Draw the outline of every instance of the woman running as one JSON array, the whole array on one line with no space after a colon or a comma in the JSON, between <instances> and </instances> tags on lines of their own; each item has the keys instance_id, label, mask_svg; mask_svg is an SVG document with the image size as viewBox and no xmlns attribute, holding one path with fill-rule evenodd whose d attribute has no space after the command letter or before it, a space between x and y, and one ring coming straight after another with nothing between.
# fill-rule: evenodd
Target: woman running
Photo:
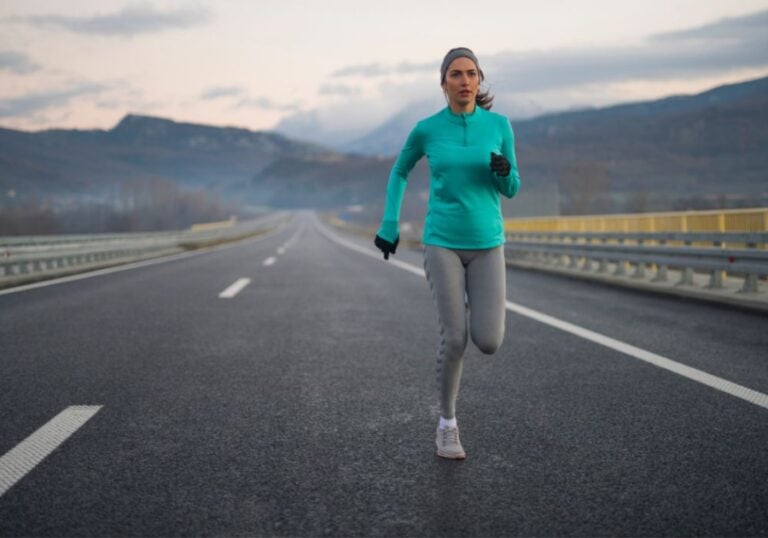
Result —
<instances>
[{"instance_id":1,"label":"woman running","mask_svg":"<svg viewBox=\"0 0 768 538\"><path fill-rule=\"evenodd\" d=\"M474 52L461 46L449 51L441 64L441 84L448 106L434 115L420 121L410 133L393 167L388 181L383 218L374 242L386 258L395 253L399 240L400 209L409 173L422 156L427 156L430 170L430 194L423 235L425 271L436 307L440 332L437 367L441 414L436 435L437 455L450 459L463 459L467 456L460 442L455 412L455 406L468 336L484 354L494 354L500 346L504 337L506 292L504 250L505 235L499 193L511 198L519 191L520 183L514 151L514 138L510 123L506 117L489 111L493 97L479 89L484 76Z\"/></svg>"}]
</instances>

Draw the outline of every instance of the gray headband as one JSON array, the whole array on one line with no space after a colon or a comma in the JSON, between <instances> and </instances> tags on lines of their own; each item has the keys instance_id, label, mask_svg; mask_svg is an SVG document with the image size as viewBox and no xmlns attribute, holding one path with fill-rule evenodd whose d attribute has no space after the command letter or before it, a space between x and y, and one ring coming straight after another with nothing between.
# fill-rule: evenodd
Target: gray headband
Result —
<instances>
[{"instance_id":1,"label":"gray headband","mask_svg":"<svg viewBox=\"0 0 768 538\"><path fill-rule=\"evenodd\" d=\"M482 70L481 70L476 56L470 49L463 47L459 47L450 50L443 60L441 67L441 85L445 78L447 70L451 63L458 58L465 57L473 61L482 76Z\"/></svg>"}]
</instances>

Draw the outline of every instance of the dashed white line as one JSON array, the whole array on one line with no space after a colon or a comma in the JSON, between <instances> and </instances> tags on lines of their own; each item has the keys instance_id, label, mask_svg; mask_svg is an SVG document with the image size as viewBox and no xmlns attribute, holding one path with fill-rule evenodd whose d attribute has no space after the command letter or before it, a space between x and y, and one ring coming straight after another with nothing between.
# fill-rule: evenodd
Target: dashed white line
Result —
<instances>
[{"instance_id":1,"label":"dashed white line","mask_svg":"<svg viewBox=\"0 0 768 538\"><path fill-rule=\"evenodd\" d=\"M36 466L103 407L99 406L69 406L56 416L0 458L0 497Z\"/></svg>"},{"instance_id":2,"label":"dashed white line","mask_svg":"<svg viewBox=\"0 0 768 538\"><path fill-rule=\"evenodd\" d=\"M302 223L292 237L277 249L277 253L280 255L284 254L293 244L298 238L304 230L304 224Z\"/></svg>"},{"instance_id":3,"label":"dashed white line","mask_svg":"<svg viewBox=\"0 0 768 538\"><path fill-rule=\"evenodd\" d=\"M248 278L240 278L232 284L219 294L219 298L232 298L238 294L242 289L248 285L252 281Z\"/></svg>"},{"instance_id":4,"label":"dashed white line","mask_svg":"<svg viewBox=\"0 0 768 538\"><path fill-rule=\"evenodd\" d=\"M584 328L512 302L506 300L506 306L508 310L585 339L692 380L746 401L755 405L768 409L768 395L659 355L631 345L605 335ZM361 253L384 261L381 254L338 237L318 222L318 228L325 236L343 246ZM401 261L390 258L389 263L419 276L425 277L423 269Z\"/></svg>"},{"instance_id":5,"label":"dashed white line","mask_svg":"<svg viewBox=\"0 0 768 538\"><path fill-rule=\"evenodd\" d=\"M273 256L268 258L263 262L264 267L265 266L270 266L272 265L276 262L276 258Z\"/></svg>"}]
</instances>

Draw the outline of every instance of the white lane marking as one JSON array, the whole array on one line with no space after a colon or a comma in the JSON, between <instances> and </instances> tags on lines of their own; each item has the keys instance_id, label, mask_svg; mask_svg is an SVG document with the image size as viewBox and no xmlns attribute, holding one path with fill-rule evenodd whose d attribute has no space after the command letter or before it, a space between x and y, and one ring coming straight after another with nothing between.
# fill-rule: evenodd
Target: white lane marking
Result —
<instances>
[{"instance_id":1,"label":"white lane marking","mask_svg":"<svg viewBox=\"0 0 768 538\"><path fill-rule=\"evenodd\" d=\"M0 497L36 466L103 407L99 406L69 406L0 458Z\"/></svg>"},{"instance_id":2,"label":"white lane marking","mask_svg":"<svg viewBox=\"0 0 768 538\"><path fill-rule=\"evenodd\" d=\"M0 290L0 295L9 294L88 278L164 263L176 260L200 255L239 246L244 242L257 242L272 236L282 230L285 225L283 221L269 232L254 238L247 239L213 247L200 249L192 251L136 262L129 263L103 269L85 272L63 277L55 278L39 282L22 285Z\"/></svg>"},{"instance_id":3,"label":"white lane marking","mask_svg":"<svg viewBox=\"0 0 768 538\"><path fill-rule=\"evenodd\" d=\"M768 409L768 395L659 355L631 345L597 332L586 329L576 325L510 301L506 301L506 308L511 311L627 355L741 399L758 406ZM382 255L371 249L365 248L341 238L331 232L318 222L319 230L330 239L350 249L384 261ZM409 271L420 276L425 276L424 271L418 267L390 258L389 262L398 267Z\"/></svg>"},{"instance_id":4,"label":"white lane marking","mask_svg":"<svg viewBox=\"0 0 768 538\"><path fill-rule=\"evenodd\" d=\"M236 295L252 281L248 278L240 278L232 284L219 294L219 298L232 298Z\"/></svg>"},{"instance_id":5,"label":"white lane marking","mask_svg":"<svg viewBox=\"0 0 768 538\"><path fill-rule=\"evenodd\" d=\"M270 266L274 264L276 260L276 258L274 257L270 257L265 260L264 259L263 265L266 266Z\"/></svg>"},{"instance_id":6,"label":"white lane marking","mask_svg":"<svg viewBox=\"0 0 768 538\"><path fill-rule=\"evenodd\" d=\"M507 309L553 327L591 341L679 375L742 399L768 410L768 395L732 382L719 377L623 342L602 334L553 317L506 300Z\"/></svg>"},{"instance_id":7,"label":"white lane marking","mask_svg":"<svg viewBox=\"0 0 768 538\"><path fill-rule=\"evenodd\" d=\"M392 257L388 260L384 260L382 253L371 249L360 246L352 242L346 240L334 234L321 225L317 228L324 235L330 239L346 247L376 259L396 266L419 276L425 277L425 273L423 269L408 263L403 262Z\"/></svg>"},{"instance_id":8,"label":"white lane marking","mask_svg":"<svg viewBox=\"0 0 768 538\"><path fill-rule=\"evenodd\" d=\"M285 253L293 244L298 238L304 230L304 224L302 223L292 237L277 249L277 253L281 255Z\"/></svg>"}]
</instances>

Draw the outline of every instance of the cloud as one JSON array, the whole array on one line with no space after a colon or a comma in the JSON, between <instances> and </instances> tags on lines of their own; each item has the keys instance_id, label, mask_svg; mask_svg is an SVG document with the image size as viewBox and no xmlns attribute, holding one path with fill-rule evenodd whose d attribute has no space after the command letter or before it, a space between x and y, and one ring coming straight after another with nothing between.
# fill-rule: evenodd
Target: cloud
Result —
<instances>
[{"instance_id":1,"label":"cloud","mask_svg":"<svg viewBox=\"0 0 768 538\"><path fill-rule=\"evenodd\" d=\"M148 5L133 5L124 8L118 12L87 17L77 17L54 14L42 15L7 17L0 19L4 22L16 22L43 28L56 27L65 29L76 33L112 36L131 36L139 34L154 33L175 28L187 28L204 24L211 20L211 15L208 10L200 7L183 8L164 12L158 11Z\"/></svg>"},{"instance_id":2,"label":"cloud","mask_svg":"<svg viewBox=\"0 0 768 538\"><path fill-rule=\"evenodd\" d=\"M323 84L319 89L319 95L335 95L346 96L357 95L361 93L360 87L343 84Z\"/></svg>"},{"instance_id":3,"label":"cloud","mask_svg":"<svg viewBox=\"0 0 768 538\"><path fill-rule=\"evenodd\" d=\"M335 78L355 76L368 77L375 77L390 74L391 69L383 66L379 63L370 63L368 64L361 64L344 67L332 73L330 76Z\"/></svg>"},{"instance_id":4,"label":"cloud","mask_svg":"<svg viewBox=\"0 0 768 538\"><path fill-rule=\"evenodd\" d=\"M6 70L18 74L28 74L39 70L41 66L32 63L27 55L23 53L14 51L0 51L0 70Z\"/></svg>"},{"instance_id":5,"label":"cloud","mask_svg":"<svg viewBox=\"0 0 768 538\"><path fill-rule=\"evenodd\" d=\"M439 72L439 66L442 61L419 63L412 63L407 61L399 64L394 68L394 72L398 74L424 73Z\"/></svg>"},{"instance_id":6,"label":"cloud","mask_svg":"<svg viewBox=\"0 0 768 538\"><path fill-rule=\"evenodd\" d=\"M635 46L572 47L549 50L510 51L482 55L480 60L487 77L487 86L496 98L494 110L516 118L526 118L550 111L574 107L603 106L627 100L627 87L663 85L669 81L721 78L739 72L768 70L768 9L745 16L723 19L696 27L649 36L646 40ZM300 110L283 118L275 129L295 137L309 139L326 144L344 144L379 126L414 103L421 101L431 103L422 110L425 115L445 104L438 85L440 57L431 62L371 63L351 65L334 70L318 88L321 95L343 94L348 82L355 81L376 93L362 92L340 102L326 102L316 109ZM634 93L632 99L643 98Z\"/></svg>"},{"instance_id":7,"label":"cloud","mask_svg":"<svg viewBox=\"0 0 768 538\"><path fill-rule=\"evenodd\" d=\"M403 74L422 73L435 71L439 69L439 62L414 63L405 61L395 65L387 66L377 62L373 63L348 66L335 71L330 76L334 78L353 77L371 78L382 77L394 74Z\"/></svg>"},{"instance_id":8,"label":"cloud","mask_svg":"<svg viewBox=\"0 0 768 538\"><path fill-rule=\"evenodd\" d=\"M70 101L75 98L86 95L97 95L110 88L106 86L98 84L83 84L73 88L62 90L56 90L26 95L19 97L0 99L0 117L24 117L32 115L39 111L67 104Z\"/></svg>"},{"instance_id":9,"label":"cloud","mask_svg":"<svg viewBox=\"0 0 768 538\"><path fill-rule=\"evenodd\" d=\"M235 106L235 108L259 108L265 110L270 110L291 112L296 110L300 107L298 103L283 104L279 104L266 97L259 97L257 98L245 98L240 100Z\"/></svg>"},{"instance_id":10,"label":"cloud","mask_svg":"<svg viewBox=\"0 0 768 538\"><path fill-rule=\"evenodd\" d=\"M494 90L517 93L572 87L590 84L642 79L653 80L699 76L737 69L768 67L768 9L744 16L724 19L698 27L653 35L640 45L629 47L599 47L558 49L541 51L503 52L479 59ZM332 78L356 77L385 79L398 74L438 73L440 60L432 62L385 65L378 62L347 66L330 73Z\"/></svg>"},{"instance_id":11,"label":"cloud","mask_svg":"<svg viewBox=\"0 0 768 538\"><path fill-rule=\"evenodd\" d=\"M498 90L520 92L565 88L588 84L616 82L631 80L656 80L697 76L731 71L735 69L768 67L768 10L742 17L726 19L696 28L650 36L643 45L628 47L604 47L528 52L507 52L488 57L486 72Z\"/></svg>"},{"instance_id":12,"label":"cloud","mask_svg":"<svg viewBox=\"0 0 768 538\"><path fill-rule=\"evenodd\" d=\"M215 87L209 89L205 91L201 94L201 99L206 100L210 100L225 97L238 96L244 94L244 89L237 87Z\"/></svg>"},{"instance_id":13,"label":"cloud","mask_svg":"<svg viewBox=\"0 0 768 538\"><path fill-rule=\"evenodd\" d=\"M710 40L725 39L745 39L764 38L768 23L768 9L744 16L732 18L727 18L695 28L658 34L651 36L650 41L670 42L700 39Z\"/></svg>"}]
</instances>

